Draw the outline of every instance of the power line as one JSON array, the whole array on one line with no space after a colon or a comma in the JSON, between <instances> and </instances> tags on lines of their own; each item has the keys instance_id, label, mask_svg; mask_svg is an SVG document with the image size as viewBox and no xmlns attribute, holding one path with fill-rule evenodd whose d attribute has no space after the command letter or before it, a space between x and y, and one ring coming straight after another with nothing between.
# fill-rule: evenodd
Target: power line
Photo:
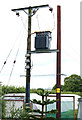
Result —
<instances>
[{"instance_id":1,"label":"power line","mask_svg":"<svg viewBox=\"0 0 82 120\"><path fill-rule=\"evenodd\" d=\"M14 67L14 66L16 62L16 60L14 60L12 68L10 73L9 78L7 85L8 87L9 82L11 78ZM7 93L7 86L6 88L5 93Z\"/></svg>"},{"instance_id":2,"label":"power line","mask_svg":"<svg viewBox=\"0 0 82 120\"><path fill-rule=\"evenodd\" d=\"M50 10L52 14L53 11L53 27L51 31L53 31L55 28L55 12L54 14L52 7L51 10ZM39 30L40 30L40 27L38 15L36 17Z\"/></svg>"},{"instance_id":3,"label":"power line","mask_svg":"<svg viewBox=\"0 0 82 120\"><path fill-rule=\"evenodd\" d=\"M22 17L23 16L20 17L24 28L25 28L25 29L28 34L28 31L26 27L26 23L27 21L26 19L25 24Z\"/></svg>"},{"instance_id":4,"label":"power line","mask_svg":"<svg viewBox=\"0 0 82 120\"><path fill-rule=\"evenodd\" d=\"M11 54L18 40L19 40L19 36L21 35L22 29L21 27L19 34L18 34L16 39L14 43L13 44L13 45L8 54L0 70L0 74L1 73L3 69L7 62L7 61ZM27 32L28 32L25 27L27 21L26 20L24 24L23 20L21 16L21 20L23 24L23 26Z\"/></svg>"},{"instance_id":5,"label":"power line","mask_svg":"<svg viewBox=\"0 0 82 120\"><path fill-rule=\"evenodd\" d=\"M10 50L8 55L5 61L4 62L4 63L1 68L0 73L1 73L5 65L6 64L9 57L11 53L12 52L15 45L17 41L16 40L19 40L17 39L16 39L12 47L11 50Z\"/></svg>"},{"instance_id":6,"label":"power line","mask_svg":"<svg viewBox=\"0 0 82 120\"><path fill-rule=\"evenodd\" d=\"M23 34L21 38L21 42L19 42L19 46L17 50L15 58L13 62L13 64L9 77L7 85L8 86L13 72L14 68L17 58L20 48L20 46L22 42L22 38L24 34ZM6 87L5 93L7 93L7 89Z\"/></svg>"},{"instance_id":7,"label":"power line","mask_svg":"<svg viewBox=\"0 0 82 120\"><path fill-rule=\"evenodd\" d=\"M54 25L51 31L53 31L55 28L55 13L53 13L53 20L54 24L53 22Z\"/></svg>"},{"instance_id":8,"label":"power line","mask_svg":"<svg viewBox=\"0 0 82 120\"><path fill-rule=\"evenodd\" d=\"M37 18L37 22L39 30L40 30L39 19L38 20L38 15L35 17Z\"/></svg>"}]
</instances>

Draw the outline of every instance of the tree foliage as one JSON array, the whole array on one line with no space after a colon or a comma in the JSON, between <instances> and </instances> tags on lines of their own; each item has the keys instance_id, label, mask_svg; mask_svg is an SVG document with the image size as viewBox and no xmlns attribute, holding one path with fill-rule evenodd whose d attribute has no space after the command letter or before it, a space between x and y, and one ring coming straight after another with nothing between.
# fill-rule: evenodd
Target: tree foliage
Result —
<instances>
[{"instance_id":1,"label":"tree foliage","mask_svg":"<svg viewBox=\"0 0 82 120\"><path fill-rule=\"evenodd\" d=\"M36 93L42 97L42 100L35 100L37 99L30 100L32 103L36 104L41 105L42 109L43 110L36 109L38 110L32 110L32 112L40 113L41 115L41 120L44 118L44 114L52 113L56 113L57 112L56 108L54 111L53 109L50 111L44 111L44 106L49 104L53 104L53 103L58 101L56 100L51 100L49 99L45 100L45 96L46 97L51 93L48 91L43 90L45 89L40 88L38 89L37 89Z\"/></svg>"},{"instance_id":2,"label":"tree foliage","mask_svg":"<svg viewBox=\"0 0 82 120\"><path fill-rule=\"evenodd\" d=\"M50 117L46 118L46 114L56 113L57 111L55 108L53 111L53 109L49 111L45 111L44 106L49 104L53 104L53 103L58 101L56 100L45 99L48 95L52 93L52 92L44 90L45 89L40 88L36 90L36 93L43 98L41 99L43 100L39 100L35 99L31 100L30 101L35 104L41 105L41 109L42 107L41 111L40 109L35 110L37 109L32 109L27 105L29 104L24 104L23 109L22 108L20 109L21 108L16 109L14 105L12 106L14 107L10 106L10 116L8 118L10 119L14 119L12 118L17 119L22 119L20 120L26 119L31 120L31 118L35 120L45 120L43 119L47 120L51 120L54 118ZM33 114L35 113L39 113L40 116ZM5 115L6 114L3 114L3 118L7 118ZM6 113L5 111L4 113Z\"/></svg>"},{"instance_id":3,"label":"tree foliage","mask_svg":"<svg viewBox=\"0 0 82 120\"><path fill-rule=\"evenodd\" d=\"M11 86L7 86L3 85L2 88L2 95L12 93L25 93L25 88L23 87L19 87Z\"/></svg>"},{"instance_id":4,"label":"tree foliage","mask_svg":"<svg viewBox=\"0 0 82 120\"><path fill-rule=\"evenodd\" d=\"M81 77L75 74L74 74L70 76L65 78L64 81L64 85L61 85L61 91L65 91L78 92L82 92L82 81ZM54 85L52 89L52 90L56 90L56 85Z\"/></svg>"},{"instance_id":5,"label":"tree foliage","mask_svg":"<svg viewBox=\"0 0 82 120\"><path fill-rule=\"evenodd\" d=\"M70 76L65 78L64 81L64 90L67 91L78 92L82 92L82 88L81 84L82 86L82 81L81 77L75 74L74 74Z\"/></svg>"},{"instance_id":6,"label":"tree foliage","mask_svg":"<svg viewBox=\"0 0 82 120\"><path fill-rule=\"evenodd\" d=\"M61 85L61 91L64 91L64 85ZM56 84L55 84L52 89L52 90L56 90Z\"/></svg>"}]
</instances>

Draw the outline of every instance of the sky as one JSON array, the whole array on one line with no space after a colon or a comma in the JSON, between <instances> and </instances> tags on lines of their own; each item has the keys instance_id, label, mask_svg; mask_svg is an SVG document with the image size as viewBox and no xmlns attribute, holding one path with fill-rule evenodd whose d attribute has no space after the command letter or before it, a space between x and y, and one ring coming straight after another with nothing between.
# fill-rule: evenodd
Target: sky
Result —
<instances>
[{"instance_id":1,"label":"sky","mask_svg":"<svg viewBox=\"0 0 82 120\"><path fill-rule=\"evenodd\" d=\"M38 10L36 14L32 17L32 33L36 31L44 31L48 30L52 31L52 34L51 49L56 49L57 45L57 5L61 5L61 73L67 75L65 76L61 76L61 84L64 84L64 78L73 74L81 75L80 74L80 0L45 0L47 1L41 0L11 0L6 0L8 1L2 0L4 1L0 1L0 52L0 80L2 84L9 85L13 85L17 87L20 86L26 86L26 80L25 73L26 75L25 66L25 58L27 41L28 27L28 15L23 11L20 12L20 16L18 18L15 13L16 12L12 12L11 9L32 6L42 5L49 4L49 6L53 8L53 12L51 13L48 8L42 8ZM56 83L56 53L49 53L45 54L32 54L32 62L31 76L30 87L33 88L37 88L41 87L46 88L52 88ZM35 35L31 35L31 50L35 50L34 45L34 43ZM6 61L6 62L5 66L1 69L3 65L4 61ZM16 57L16 62L14 65L13 62L15 59Z\"/></svg>"}]
</instances>

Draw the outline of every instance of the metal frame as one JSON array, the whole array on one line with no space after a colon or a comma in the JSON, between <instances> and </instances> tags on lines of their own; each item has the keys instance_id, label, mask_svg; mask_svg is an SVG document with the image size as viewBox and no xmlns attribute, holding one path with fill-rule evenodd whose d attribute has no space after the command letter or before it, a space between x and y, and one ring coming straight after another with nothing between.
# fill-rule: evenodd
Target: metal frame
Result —
<instances>
[{"instance_id":1,"label":"metal frame","mask_svg":"<svg viewBox=\"0 0 82 120\"><path fill-rule=\"evenodd\" d=\"M18 96L12 95L4 95L4 97L23 97L23 100L16 100L4 99L6 101L23 101L24 103L24 97L26 96L21 95L23 96L19 95Z\"/></svg>"},{"instance_id":2,"label":"metal frame","mask_svg":"<svg viewBox=\"0 0 82 120\"><path fill-rule=\"evenodd\" d=\"M50 53L59 52L59 50L55 49L50 49L48 50L40 50L28 51L29 55L31 52L31 54L44 53Z\"/></svg>"},{"instance_id":3,"label":"metal frame","mask_svg":"<svg viewBox=\"0 0 82 120\"><path fill-rule=\"evenodd\" d=\"M49 5L47 4L45 5L36 6L30 7L32 6L22 8L12 9L10 10L14 11L18 11L31 9L38 8L49 7Z\"/></svg>"},{"instance_id":4,"label":"metal frame","mask_svg":"<svg viewBox=\"0 0 82 120\"><path fill-rule=\"evenodd\" d=\"M74 116L74 120L75 120L75 96L70 96L66 95L68 96L62 95L59 97L73 97L73 104ZM50 95L46 96L46 99L47 101L47 97L52 97L56 97L56 95ZM46 112L46 107L48 106L45 106L45 110Z\"/></svg>"}]
</instances>

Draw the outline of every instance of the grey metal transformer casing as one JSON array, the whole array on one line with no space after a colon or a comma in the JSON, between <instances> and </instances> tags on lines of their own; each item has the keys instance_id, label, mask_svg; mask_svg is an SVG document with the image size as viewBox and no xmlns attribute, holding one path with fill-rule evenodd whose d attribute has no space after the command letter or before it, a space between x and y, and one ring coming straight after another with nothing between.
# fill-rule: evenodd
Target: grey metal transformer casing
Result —
<instances>
[{"instance_id":1,"label":"grey metal transformer casing","mask_svg":"<svg viewBox=\"0 0 82 120\"><path fill-rule=\"evenodd\" d=\"M50 49L51 36L51 32L50 31L46 31L44 32L40 32L36 33L35 42L35 49L38 50L46 49Z\"/></svg>"}]
</instances>

